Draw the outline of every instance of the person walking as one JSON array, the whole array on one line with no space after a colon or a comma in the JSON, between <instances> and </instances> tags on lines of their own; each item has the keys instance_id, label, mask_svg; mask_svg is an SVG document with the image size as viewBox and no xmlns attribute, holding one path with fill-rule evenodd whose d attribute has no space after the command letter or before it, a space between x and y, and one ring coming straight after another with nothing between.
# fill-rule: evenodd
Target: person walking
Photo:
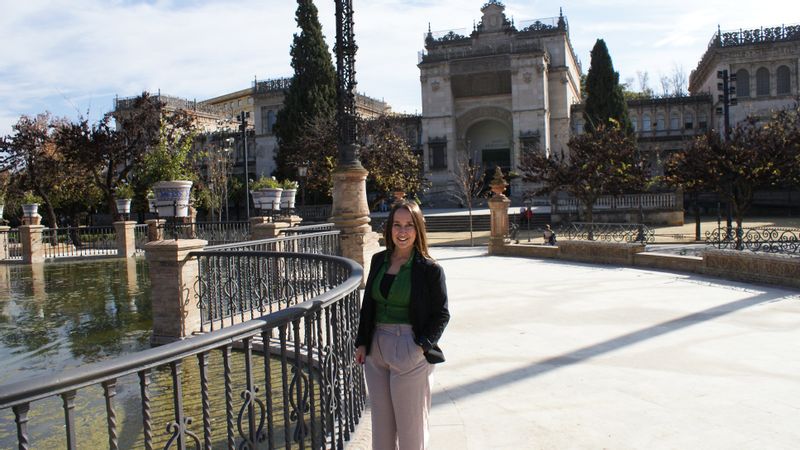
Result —
<instances>
[{"instance_id":1,"label":"person walking","mask_svg":"<svg viewBox=\"0 0 800 450\"><path fill-rule=\"evenodd\" d=\"M429 438L429 417L434 364L446 361L438 342L450 318L444 271L431 257L428 251L424 217L417 202L401 200L392 205L384 232L387 249L373 256L361 306L355 356L356 362L365 365L364 369L370 401L372 422L372 449L377 450L408 450L427 449Z\"/></svg>"}]
</instances>

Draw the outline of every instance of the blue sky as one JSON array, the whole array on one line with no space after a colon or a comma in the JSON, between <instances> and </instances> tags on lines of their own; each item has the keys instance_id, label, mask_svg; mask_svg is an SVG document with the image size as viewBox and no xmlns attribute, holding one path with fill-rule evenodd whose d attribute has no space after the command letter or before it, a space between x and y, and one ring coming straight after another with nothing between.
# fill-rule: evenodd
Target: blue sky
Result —
<instances>
[{"instance_id":1,"label":"blue sky","mask_svg":"<svg viewBox=\"0 0 800 450\"><path fill-rule=\"evenodd\" d=\"M254 78L263 79L292 75L288 51L295 28L294 18L295 2L287 0L0 0L0 135L7 135L21 114L35 114L47 110L59 116L75 118L82 114L95 120L113 107L113 97L133 96L145 90L201 100L250 86ZM560 5L569 21L571 40L585 71L589 65L589 53L597 37L605 39L622 81L636 78L637 71L648 71L652 89L660 90L659 78L681 68L688 74L699 60L718 24L725 30L800 23L800 2L793 0L751 2L739 0L646 2L631 0L583 0L556 2L533 0L505 0L506 14L516 21L557 16ZM353 0L356 25L358 91L388 101L396 112L418 112L420 108L419 70L415 65L429 21L434 31L472 27L473 21L478 21L483 0ZM333 0L316 0L324 32L330 44L335 37Z\"/></svg>"}]
</instances>

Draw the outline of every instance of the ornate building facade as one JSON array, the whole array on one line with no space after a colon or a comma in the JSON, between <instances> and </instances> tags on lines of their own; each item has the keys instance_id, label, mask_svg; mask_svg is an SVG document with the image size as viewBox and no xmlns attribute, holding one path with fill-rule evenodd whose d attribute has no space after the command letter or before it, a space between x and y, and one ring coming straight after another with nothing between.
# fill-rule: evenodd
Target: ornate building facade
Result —
<instances>
[{"instance_id":1,"label":"ornate building facade","mask_svg":"<svg viewBox=\"0 0 800 450\"><path fill-rule=\"evenodd\" d=\"M432 185L425 197L428 204L439 205L453 203L447 192L454 189L453 175L456 164L471 160L481 162L488 171L499 165L504 171L516 170L523 149L537 148L546 152L564 147L570 136L571 106L580 100L580 65L570 43L567 21L564 16L527 22L516 25L505 16L503 3L493 0L481 7L482 18L469 34L460 30L434 34L429 30L425 40L425 51L420 54L419 63L422 98L421 133L426 176ZM513 180L511 190L512 196L523 187L519 180Z\"/></svg>"}]
</instances>

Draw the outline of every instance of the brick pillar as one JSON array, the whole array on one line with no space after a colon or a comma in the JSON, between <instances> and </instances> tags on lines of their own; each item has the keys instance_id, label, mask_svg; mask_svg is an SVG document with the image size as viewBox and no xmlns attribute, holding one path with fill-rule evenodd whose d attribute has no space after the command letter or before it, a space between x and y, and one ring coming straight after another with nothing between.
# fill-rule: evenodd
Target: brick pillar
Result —
<instances>
[{"instance_id":1,"label":"brick pillar","mask_svg":"<svg viewBox=\"0 0 800 450\"><path fill-rule=\"evenodd\" d=\"M42 242L42 235L44 226L40 225L23 225L19 227L21 245L22 243L22 259L23 263L28 264L39 263L44 262L45 258L44 250Z\"/></svg>"},{"instance_id":2,"label":"brick pillar","mask_svg":"<svg viewBox=\"0 0 800 450\"><path fill-rule=\"evenodd\" d=\"M148 227L147 230L148 242L159 241L164 239L164 227L167 221L163 219L151 219L145 221Z\"/></svg>"},{"instance_id":3,"label":"brick pillar","mask_svg":"<svg viewBox=\"0 0 800 450\"><path fill-rule=\"evenodd\" d=\"M269 217L258 216L260 217L252 217L250 220L250 231L251 239L254 240L268 239L273 238L280 237L282 230L289 227L289 223L281 221L277 221L273 222Z\"/></svg>"},{"instance_id":4,"label":"brick pillar","mask_svg":"<svg viewBox=\"0 0 800 450\"><path fill-rule=\"evenodd\" d=\"M113 223L115 229L116 243L118 251L118 256L126 258L133 257L135 254L135 236L134 231L136 223L135 221L122 221Z\"/></svg>"},{"instance_id":5,"label":"brick pillar","mask_svg":"<svg viewBox=\"0 0 800 450\"><path fill-rule=\"evenodd\" d=\"M202 250L208 243L204 240L190 239L192 240L163 240L151 242L145 245L145 255L148 262L151 285L151 294L153 325L151 344L158 345L184 339L200 329L200 317L198 305L198 264L196 259L187 257L189 252Z\"/></svg>"},{"instance_id":6,"label":"brick pillar","mask_svg":"<svg viewBox=\"0 0 800 450\"><path fill-rule=\"evenodd\" d=\"M333 174L334 183L332 216L330 220L334 223L335 227L340 230L341 248L342 256L353 260L364 267L364 278L368 275L371 256L379 250L379 238L378 233L373 232L370 225L369 207L367 202L365 181L369 171L359 167L351 167L343 169L337 169Z\"/></svg>"},{"instance_id":7,"label":"brick pillar","mask_svg":"<svg viewBox=\"0 0 800 450\"><path fill-rule=\"evenodd\" d=\"M8 259L10 253L8 247L9 243L8 234L11 228L7 226L0 226L0 261Z\"/></svg>"}]
</instances>

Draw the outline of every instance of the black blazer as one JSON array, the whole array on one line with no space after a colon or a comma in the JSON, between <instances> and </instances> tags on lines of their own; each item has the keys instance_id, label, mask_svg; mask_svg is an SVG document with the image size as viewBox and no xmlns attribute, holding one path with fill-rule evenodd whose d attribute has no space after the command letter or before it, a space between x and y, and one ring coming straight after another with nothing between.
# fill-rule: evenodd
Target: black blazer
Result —
<instances>
[{"instance_id":1,"label":"black blazer","mask_svg":"<svg viewBox=\"0 0 800 450\"><path fill-rule=\"evenodd\" d=\"M410 319L416 343L421 343L427 360L432 364L444 362L445 358L438 342L450 318L444 272L440 265L432 260L427 259L415 252L411 268L411 289L409 311ZM366 353L369 354L375 325L376 305L371 293L378 272L386 257L386 249L372 256L370 270L365 287L360 314L360 318L355 346L366 345Z\"/></svg>"}]
</instances>

